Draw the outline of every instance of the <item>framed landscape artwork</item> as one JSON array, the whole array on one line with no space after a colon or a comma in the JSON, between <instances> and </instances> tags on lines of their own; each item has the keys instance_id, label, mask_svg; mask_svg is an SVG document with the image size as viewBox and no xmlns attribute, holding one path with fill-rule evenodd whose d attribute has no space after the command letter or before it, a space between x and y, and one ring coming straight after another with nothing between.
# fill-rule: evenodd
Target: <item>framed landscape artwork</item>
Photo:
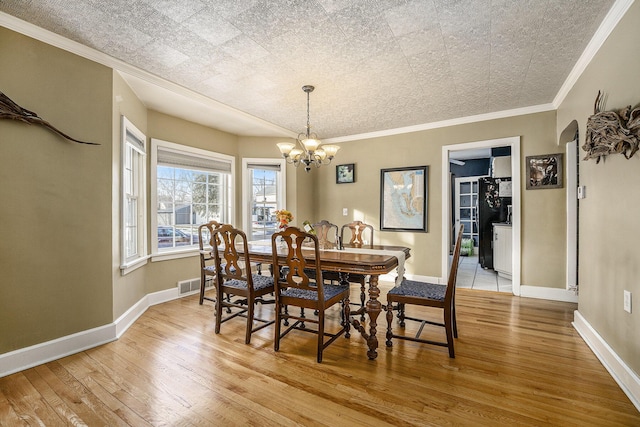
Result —
<instances>
[{"instance_id":1,"label":"framed landscape artwork","mask_svg":"<svg viewBox=\"0 0 640 427\"><path fill-rule=\"evenodd\" d=\"M527 175L526 186L526 190L542 189L562 188L563 184L563 163L563 153L532 156L526 156L526 171Z\"/></svg>"},{"instance_id":2,"label":"framed landscape artwork","mask_svg":"<svg viewBox=\"0 0 640 427\"><path fill-rule=\"evenodd\" d=\"M428 177L428 166L381 169L380 208L380 230L393 231L404 231L427 232L427 199Z\"/></svg>"},{"instance_id":3,"label":"framed landscape artwork","mask_svg":"<svg viewBox=\"0 0 640 427\"><path fill-rule=\"evenodd\" d=\"M336 165L336 183L340 184L347 183L351 183L355 182L355 163L350 164Z\"/></svg>"}]
</instances>

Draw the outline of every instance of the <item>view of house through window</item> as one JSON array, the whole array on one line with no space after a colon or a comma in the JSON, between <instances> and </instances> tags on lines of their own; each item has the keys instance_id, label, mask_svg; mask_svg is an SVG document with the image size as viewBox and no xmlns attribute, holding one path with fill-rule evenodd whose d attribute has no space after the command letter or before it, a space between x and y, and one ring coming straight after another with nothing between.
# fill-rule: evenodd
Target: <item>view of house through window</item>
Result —
<instances>
[{"instance_id":1,"label":"view of house through window","mask_svg":"<svg viewBox=\"0 0 640 427\"><path fill-rule=\"evenodd\" d=\"M180 151L171 143L171 149L164 145L157 145L157 158L155 182L155 217L156 221L155 238L156 249L160 252L178 248L198 245L198 226L211 220L222 222L230 222L231 163L221 158L216 158L215 153L207 152L208 157L204 157L188 147L183 147L184 151Z\"/></svg>"},{"instance_id":2,"label":"view of house through window","mask_svg":"<svg viewBox=\"0 0 640 427\"><path fill-rule=\"evenodd\" d=\"M270 239L271 235L277 231L277 222L275 216L275 211L284 205L283 194L284 183L283 180L284 175L281 171L281 166L278 159L277 163L257 162L254 158L252 163L245 160L246 167L245 176L250 188L245 187L245 198L249 199L248 207L250 214L250 221L248 221L247 236L252 240L263 240Z\"/></svg>"}]
</instances>

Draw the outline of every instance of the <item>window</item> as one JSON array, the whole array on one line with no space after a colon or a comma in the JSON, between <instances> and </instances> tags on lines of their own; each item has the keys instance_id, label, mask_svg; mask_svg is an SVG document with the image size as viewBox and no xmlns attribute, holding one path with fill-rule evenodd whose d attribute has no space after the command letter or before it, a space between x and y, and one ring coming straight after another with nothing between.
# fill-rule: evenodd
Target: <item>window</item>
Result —
<instances>
[{"instance_id":1,"label":"window","mask_svg":"<svg viewBox=\"0 0 640 427\"><path fill-rule=\"evenodd\" d=\"M154 253L162 253L191 250L198 246L198 226L211 220L228 223L233 219L233 172L234 161L233 157L160 140L152 139L152 244Z\"/></svg>"},{"instance_id":2,"label":"window","mask_svg":"<svg viewBox=\"0 0 640 427\"><path fill-rule=\"evenodd\" d=\"M135 127L126 117L121 116L122 136L122 158L121 163L122 169L121 183L122 187L121 244L121 270L125 273L145 262L147 257L146 234L146 163L145 159L146 153L146 136Z\"/></svg>"},{"instance_id":3,"label":"window","mask_svg":"<svg viewBox=\"0 0 640 427\"><path fill-rule=\"evenodd\" d=\"M243 159L243 184L243 228L246 232L249 240L266 240L277 231L277 223L274 212L278 209L286 207L285 194L285 159Z\"/></svg>"}]
</instances>

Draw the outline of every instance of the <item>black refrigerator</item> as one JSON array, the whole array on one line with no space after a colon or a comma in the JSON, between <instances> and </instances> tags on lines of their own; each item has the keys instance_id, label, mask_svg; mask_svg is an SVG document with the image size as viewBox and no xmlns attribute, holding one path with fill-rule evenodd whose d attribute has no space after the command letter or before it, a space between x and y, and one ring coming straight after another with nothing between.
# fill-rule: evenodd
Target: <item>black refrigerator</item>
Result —
<instances>
[{"instance_id":1,"label":"black refrigerator","mask_svg":"<svg viewBox=\"0 0 640 427\"><path fill-rule=\"evenodd\" d=\"M500 186L500 182L506 182L511 180L511 178L479 178L478 182L477 221L479 237L478 257L481 267L487 269L493 269L493 223L502 223L507 222L508 208L511 204L512 200L510 190L506 192L504 184L502 194L508 194L509 197L501 197Z\"/></svg>"}]
</instances>

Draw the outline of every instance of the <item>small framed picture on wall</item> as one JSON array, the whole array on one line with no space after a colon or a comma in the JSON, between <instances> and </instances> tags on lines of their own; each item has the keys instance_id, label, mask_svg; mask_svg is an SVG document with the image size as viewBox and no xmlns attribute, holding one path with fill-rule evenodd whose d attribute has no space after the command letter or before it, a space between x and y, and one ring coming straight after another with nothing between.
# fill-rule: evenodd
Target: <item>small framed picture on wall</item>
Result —
<instances>
[{"instance_id":1,"label":"small framed picture on wall","mask_svg":"<svg viewBox=\"0 0 640 427\"><path fill-rule=\"evenodd\" d=\"M526 157L526 171L527 175L526 182L526 190L541 189L545 189L562 188L563 184L563 153L551 154Z\"/></svg>"},{"instance_id":2,"label":"small framed picture on wall","mask_svg":"<svg viewBox=\"0 0 640 427\"><path fill-rule=\"evenodd\" d=\"M355 183L355 163L350 164L344 164L336 166L336 184L351 183Z\"/></svg>"}]
</instances>

